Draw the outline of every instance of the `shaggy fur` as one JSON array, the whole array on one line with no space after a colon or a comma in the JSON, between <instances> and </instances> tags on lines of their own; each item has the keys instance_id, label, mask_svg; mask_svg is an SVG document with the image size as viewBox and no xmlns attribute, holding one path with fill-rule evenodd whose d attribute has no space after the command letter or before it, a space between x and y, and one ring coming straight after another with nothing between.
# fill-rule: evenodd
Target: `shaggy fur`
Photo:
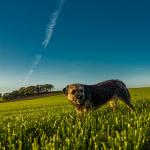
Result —
<instances>
[{"instance_id":1,"label":"shaggy fur","mask_svg":"<svg viewBox=\"0 0 150 150\"><path fill-rule=\"evenodd\" d=\"M91 109L95 109L104 104L108 102L110 102L111 107L116 108L117 106L117 100L119 99L125 103L131 110L134 110L134 108L132 104L131 105L130 94L126 86L122 81L118 80L109 80L93 85L74 84L67 85L63 90L64 94L66 95L68 99L76 108L79 114L80 110L81 112L86 111Z\"/></svg>"}]
</instances>

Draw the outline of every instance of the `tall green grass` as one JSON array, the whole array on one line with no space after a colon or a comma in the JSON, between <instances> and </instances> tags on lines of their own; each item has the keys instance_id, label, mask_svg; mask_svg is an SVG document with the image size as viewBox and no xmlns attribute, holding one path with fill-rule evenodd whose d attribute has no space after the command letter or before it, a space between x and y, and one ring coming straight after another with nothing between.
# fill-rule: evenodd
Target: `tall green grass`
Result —
<instances>
[{"instance_id":1,"label":"tall green grass","mask_svg":"<svg viewBox=\"0 0 150 150\"><path fill-rule=\"evenodd\" d=\"M85 115L81 118L78 118L74 109L68 102L63 95L49 97L24 101L13 102L5 103L0 103L0 150L10 149L11 150L19 150L24 149L28 150L30 149L37 150L66 149L64 150L81 149L90 150L97 149L95 150L103 149L105 150L110 149L114 150L121 149L128 150L145 149L149 148L150 144L150 101L149 97L142 97L136 95L132 97L133 104L137 110L132 113L121 103L120 109L113 112L107 105L103 106L96 111L92 111Z\"/></svg>"}]
</instances>

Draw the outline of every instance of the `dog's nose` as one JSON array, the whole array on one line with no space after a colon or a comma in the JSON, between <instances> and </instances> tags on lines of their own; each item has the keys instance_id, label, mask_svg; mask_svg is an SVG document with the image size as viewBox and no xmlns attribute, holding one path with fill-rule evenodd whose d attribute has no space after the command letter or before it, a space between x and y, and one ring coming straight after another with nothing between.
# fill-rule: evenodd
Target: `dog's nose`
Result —
<instances>
[{"instance_id":1,"label":"dog's nose","mask_svg":"<svg viewBox=\"0 0 150 150\"><path fill-rule=\"evenodd\" d=\"M82 99L82 95L78 95L77 97L78 99Z\"/></svg>"}]
</instances>

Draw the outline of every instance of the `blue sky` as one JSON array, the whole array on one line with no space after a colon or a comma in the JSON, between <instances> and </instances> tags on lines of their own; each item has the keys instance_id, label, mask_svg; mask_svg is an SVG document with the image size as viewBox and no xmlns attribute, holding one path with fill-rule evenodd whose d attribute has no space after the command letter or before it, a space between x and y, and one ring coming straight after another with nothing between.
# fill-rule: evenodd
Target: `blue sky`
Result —
<instances>
[{"instance_id":1,"label":"blue sky","mask_svg":"<svg viewBox=\"0 0 150 150\"><path fill-rule=\"evenodd\" d=\"M128 0L124 1L120 0L108 0L104 1L98 0L66 0L61 11L56 23L52 37L46 49L44 49L42 43L45 37L46 28L51 18L51 14L56 10L61 0L28 0L24 1L16 0L1 0L0 9L0 92L5 92L10 91L19 87L34 84L38 84L51 83L55 85L56 89L60 89L68 83L77 82L92 84L105 80L114 78L118 78L122 80L130 87L150 86L150 33L150 2L147 0ZM23 82L25 79L35 59L37 54L42 54L42 58L38 65L35 67L32 75L26 83Z\"/></svg>"}]
</instances>

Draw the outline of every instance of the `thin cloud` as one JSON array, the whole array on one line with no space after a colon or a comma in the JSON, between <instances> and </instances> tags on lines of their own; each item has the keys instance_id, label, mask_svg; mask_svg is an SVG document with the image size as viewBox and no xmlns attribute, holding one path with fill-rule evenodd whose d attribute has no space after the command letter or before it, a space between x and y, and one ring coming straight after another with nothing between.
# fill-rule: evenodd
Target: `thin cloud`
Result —
<instances>
[{"instance_id":1,"label":"thin cloud","mask_svg":"<svg viewBox=\"0 0 150 150\"><path fill-rule=\"evenodd\" d=\"M52 13L50 21L46 30L46 35L44 40L42 44L44 48L45 49L46 49L52 37L52 35L54 31L57 21L58 18L61 12L63 5L65 1L66 0L60 0L60 2L58 8ZM35 69L39 64L42 58L42 54L37 54L36 56L35 54L35 59L31 67L31 68L28 73L24 81L22 82L27 83L33 74Z\"/></svg>"},{"instance_id":2,"label":"thin cloud","mask_svg":"<svg viewBox=\"0 0 150 150\"><path fill-rule=\"evenodd\" d=\"M35 54L35 59L30 70L29 71L24 81L24 83L27 83L34 72L35 68L37 67L40 62L42 58L42 55L41 54L37 54L36 56Z\"/></svg>"},{"instance_id":3,"label":"thin cloud","mask_svg":"<svg viewBox=\"0 0 150 150\"><path fill-rule=\"evenodd\" d=\"M29 79L32 75L34 71L33 69L30 69L24 81L24 83L27 83Z\"/></svg>"},{"instance_id":4,"label":"thin cloud","mask_svg":"<svg viewBox=\"0 0 150 150\"><path fill-rule=\"evenodd\" d=\"M33 64L33 67L36 67L39 63L42 58L42 55L41 54L37 54L35 57L35 60Z\"/></svg>"},{"instance_id":5,"label":"thin cloud","mask_svg":"<svg viewBox=\"0 0 150 150\"><path fill-rule=\"evenodd\" d=\"M50 21L46 30L46 36L42 44L43 44L44 48L48 48L47 47L52 37L53 32L57 22L57 20L61 12L63 5L65 1L66 0L61 0L58 8L52 13Z\"/></svg>"}]
</instances>

